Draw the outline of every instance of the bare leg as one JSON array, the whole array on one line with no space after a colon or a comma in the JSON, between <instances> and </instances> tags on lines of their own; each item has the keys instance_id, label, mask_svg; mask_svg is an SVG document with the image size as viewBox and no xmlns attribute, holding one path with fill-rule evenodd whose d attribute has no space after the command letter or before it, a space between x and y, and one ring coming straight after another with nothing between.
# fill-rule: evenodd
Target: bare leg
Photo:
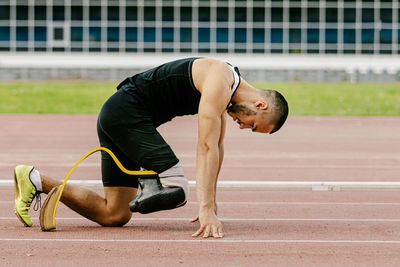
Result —
<instances>
[{"instance_id":1,"label":"bare leg","mask_svg":"<svg viewBox=\"0 0 400 267\"><path fill-rule=\"evenodd\" d=\"M137 189L128 187L104 187L105 198L92 191L89 189L66 184L60 201L76 212L85 217L104 226L121 226L127 223L131 219L132 214L129 208L129 202L133 200L137 193ZM61 181L42 175L41 176L43 191L47 194L52 188L61 184Z\"/></svg>"}]
</instances>

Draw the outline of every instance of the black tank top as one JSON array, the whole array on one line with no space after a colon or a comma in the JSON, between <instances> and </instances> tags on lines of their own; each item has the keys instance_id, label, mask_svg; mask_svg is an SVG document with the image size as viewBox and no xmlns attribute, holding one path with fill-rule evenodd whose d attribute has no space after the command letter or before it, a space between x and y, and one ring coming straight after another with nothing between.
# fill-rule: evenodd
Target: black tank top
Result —
<instances>
[{"instance_id":1,"label":"black tank top","mask_svg":"<svg viewBox=\"0 0 400 267\"><path fill-rule=\"evenodd\" d=\"M125 88L124 89L141 97L143 104L147 107L149 114L153 121L156 127L172 119L177 116L190 115L197 114L200 100L201 94L195 87L193 81L191 72L193 62L198 58L186 58L167 63L128 78L116 87L119 89L125 84L129 83L133 85Z\"/></svg>"}]
</instances>

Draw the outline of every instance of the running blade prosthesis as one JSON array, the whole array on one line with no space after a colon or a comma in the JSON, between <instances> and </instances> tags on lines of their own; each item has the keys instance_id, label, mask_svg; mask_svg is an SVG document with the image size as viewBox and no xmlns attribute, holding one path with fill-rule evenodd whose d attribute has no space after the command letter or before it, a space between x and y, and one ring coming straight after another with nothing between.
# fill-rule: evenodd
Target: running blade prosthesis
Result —
<instances>
[{"instance_id":1,"label":"running blade prosthesis","mask_svg":"<svg viewBox=\"0 0 400 267\"><path fill-rule=\"evenodd\" d=\"M129 207L132 212L138 212L142 214L146 214L162 210L166 210L173 209L180 207L186 204L185 198L185 194L182 188L178 187L163 187L159 180L158 175L147 175L142 177L138 178L140 189L139 193L134 200L130 202Z\"/></svg>"},{"instance_id":2,"label":"running blade prosthesis","mask_svg":"<svg viewBox=\"0 0 400 267\"><path fill-rule=\"evenodd\" d=\"M102 147L99 147L94 149L89 152L78 161L71 169L65 178L63 184L52 189L47 196L45 201L40 211L40 225L42 231L50 231L56 229L55 221L55 217L57 206L61 198L64 188L69 177L74 169L85 159L92 154L98 151L104 151L108 153L112 158L121 171L129 175L156 175L157 173L153 171L137 171L127 170L120 162L113 153L113 152L106 148Z\"/></svg>"},{"instance_id":3,"label":"running blade prosthesis","mask_svg":"<svg viewBox=\"0 0 400 267\"><path fill-rule=\"evenodd\" d=\"M42 206L39 217L40 225L42 231L50 231L56 229L54 217L55 212L56 208L57 200L60 195L62 185L55 187L51 190L47 196L45 201Z\"/></svg>"}]
</instances>

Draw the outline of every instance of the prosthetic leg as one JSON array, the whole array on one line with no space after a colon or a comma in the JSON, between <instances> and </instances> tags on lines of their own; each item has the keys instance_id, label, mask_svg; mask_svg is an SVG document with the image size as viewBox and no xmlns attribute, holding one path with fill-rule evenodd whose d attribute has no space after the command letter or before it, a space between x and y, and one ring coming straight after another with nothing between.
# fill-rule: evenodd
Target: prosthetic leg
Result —
<instances>
[{"instance_id":1,"label":"prosthetic leg","mask_svg":"<svg viewBox=\"0 0 400 267\"><path fill-rule=\"evenodd\" d=\"M150 213L162 210L166 210L173 209L180 207L186 204L186 199L184 190L180 187L165 187L161 184L160 179L158 175L147 175L145 176L141 176L138 180L140 188L140 192L139 193L134 200L130 202L129 207L132 212L138 212L144 214Z\"/></svg>"}]
</instances>

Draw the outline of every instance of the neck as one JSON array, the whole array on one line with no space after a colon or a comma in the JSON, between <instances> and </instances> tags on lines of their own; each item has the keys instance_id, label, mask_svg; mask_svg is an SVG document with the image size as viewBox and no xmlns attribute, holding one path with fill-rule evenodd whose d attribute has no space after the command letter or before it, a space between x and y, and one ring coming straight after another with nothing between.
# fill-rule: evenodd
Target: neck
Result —
<instances>
[{"instance_id":1,"label":"neck","mask_svg":"<svg viewBox=\"0 0 400 267\"><path fill-rule=\"evenodd\" d=\"M256 88L247 83L244 79L241 79L241 80L240 84L235 93L232 99L233 104L234 103L251 102L258 100L260 97Z\"/></svg>"}]
</instances>

